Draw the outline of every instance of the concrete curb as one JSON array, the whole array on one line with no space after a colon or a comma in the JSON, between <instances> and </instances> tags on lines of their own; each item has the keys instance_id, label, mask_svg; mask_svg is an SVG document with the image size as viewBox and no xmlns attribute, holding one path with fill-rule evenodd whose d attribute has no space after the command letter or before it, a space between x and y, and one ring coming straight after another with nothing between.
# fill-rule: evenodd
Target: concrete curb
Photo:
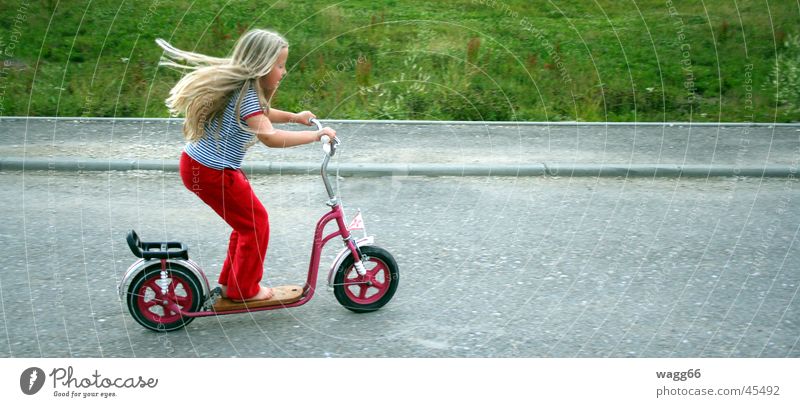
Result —
<instances>
[{"instance_id":1,"label":"concrete curb","mask_svg":"<svg viewBox=\"0 0 800 407\"><path fill-rule=\"evenodd\" d=\"M328 118L319 120L325 123L370 124L415 125L470 125L493 126L595 126L605 127L612 126L637 127L671 127L675 126L694 127L800 127L800 123L737 122L587 122L565 121L447 121L425 120L373 120L339 119ZM29 120L64 121L90 122L95 121L144 122L174 122L179 123L183 122L183 118L167 118L103 117L52 117L0 116L0 120Z\"/></svg>"},{"instance_id":2,"label":"concrete curb","mask_svg":"<svg viewBox=\"0 0 800 407\"><path fill-rule=\"evenodd\" d=\"M329 167L329 173L337 173L342 176L359 176L363 177L386 176L534 176L591 177L725 177L735 176L787 178L796 176L798 168L788 165L759 165L743 166L721 165L631 164L584 164L544 163L513 165L479 164L382 164L332 163ZM0 158L0 171L125 171L138 170L178 172L178 160L150 160L47 158L19 158ZM277 163L264 162L247 164L243 168L249 174L275 174L294 175L317 174L320 169L320 163L296 162Z\"/></svg>"}]
</instances>

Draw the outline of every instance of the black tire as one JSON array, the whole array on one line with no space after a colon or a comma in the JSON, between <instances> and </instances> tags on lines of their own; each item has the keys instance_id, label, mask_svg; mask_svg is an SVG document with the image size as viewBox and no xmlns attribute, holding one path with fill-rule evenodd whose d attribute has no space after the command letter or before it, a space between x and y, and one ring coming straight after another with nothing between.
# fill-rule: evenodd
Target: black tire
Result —
<instances>
[{"instance_id":1,"label":"black tire","mask_svg":"<svg viewBox=\"0 0 800 407\"><path fill-rule=\"evenodd\" d=\"M364 256L362 260L368 272L366 277L359 277L354 266L354 260L352 256L348 256L337 270L334 279L334 294L339 303L347 309L357 313L363 313L376 311L389 302L393 296L399 284L399 268L394 258L388 251L376 246L365 246L360 249ZM365 278L369 279L372 273L374 282L370 281L373 285L369 285L363 282ZM378 284L383 286L377 289Z\"/></svg>"},{"instance_id":2,"label":"black tire","mask_svg":"<svg viewBox=\"0 0 800 407\"><path fill-rule=\"evenodd\" d=\"M155 296L160 294L160 290L152 284L160 280L161 264L156 264L138 273L132 280L126 294L128 308L135 321L147 329L159 332L168 332L182 328L190 323L195 318L187 317L176 314L155 302ZM173 295L183 301L182 308L192 312L199 311L204 300L202 286L194 274L182 266L172 263L168 263L167 275L171 282L175 282L174 287L170 287L167 295Z\"/></svg>"}]
</instances>

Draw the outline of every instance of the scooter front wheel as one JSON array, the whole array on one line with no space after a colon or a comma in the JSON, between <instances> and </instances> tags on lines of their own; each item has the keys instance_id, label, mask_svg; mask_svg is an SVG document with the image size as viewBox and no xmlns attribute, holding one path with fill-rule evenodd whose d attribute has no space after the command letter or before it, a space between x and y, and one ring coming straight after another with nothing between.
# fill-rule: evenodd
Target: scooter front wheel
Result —
<instances>
[{"instance_id":1,"label":"scooter front wheel","mask_svg":"<svg viewBox=\"0 0 800 407\"><path fill-rule=\"evenodd\" d=\"M336 272L334 279L334 294L339 303L353 312L362 313L376 311L390 301L398 287L399 279L399 271L396 261L388 251L376 246L366 246L361 248L363 256L362 261L366 270L366 274L362 276L358 274L354 265L354 260L352 256L345 259Z\"/></svg>"},{"instance_id":2,"label":"scooter front wheel","mask_svg":"<svg viewBox=\"0 0 800 407\"><path fill-rule=\"evenodd\" d=\"M136 322L148 329L159 332L165 332L179 329L190 323L194 318L186 317L170 308L170 304L176 304L180 309L193 312L199 311L203 300L202 286L196 277L190 272L179 265L168 262L167 279L161 280L161 265L157 264L141 272L133 278L127 292L127 303L130 312ZM167 286L166 294L162 288L162 284Z\"/></svg>"}]
</instances>

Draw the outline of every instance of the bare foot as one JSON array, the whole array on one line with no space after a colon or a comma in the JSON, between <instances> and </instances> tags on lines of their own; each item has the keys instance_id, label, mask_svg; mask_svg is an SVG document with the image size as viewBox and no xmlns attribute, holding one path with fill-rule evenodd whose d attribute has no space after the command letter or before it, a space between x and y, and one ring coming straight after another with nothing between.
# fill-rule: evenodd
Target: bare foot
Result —
<instances>
[{"instance_id":1,"label":"bare foot","mask_svg":"<svg viewBox=\"0 0 800 407\"><path fill-rule=\"evenodd\" d=\"M259 292L254 296L243 300L239 299L230 299L233 301L239 302L250 301L254 301L267 300L273 297L273 293L272 289L268 287L260 286Z\"/></svg>"}]
</instances>

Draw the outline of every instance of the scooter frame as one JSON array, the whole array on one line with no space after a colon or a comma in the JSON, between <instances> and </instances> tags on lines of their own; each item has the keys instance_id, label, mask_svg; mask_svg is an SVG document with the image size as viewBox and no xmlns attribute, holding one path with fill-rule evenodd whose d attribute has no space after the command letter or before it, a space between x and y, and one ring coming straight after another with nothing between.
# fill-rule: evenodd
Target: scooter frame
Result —
<instances>
[{"instance_id":1,"label":"scooter frame","mask_svg":"<svg viewBox=\"0 0 800 407\"><path fill-rule=\"evenodd\" d=\"M361 247L374 245L374 237L369 236L356 240L352 235L347 225L343 208L330 183L327 172L327 167L340 142L337 137L331 140L327 136L323 136L323 149L325 153L321 169L321 175L330 199L326 204L332 209L317 221L307 277L301 298L294 302L261 307L244 307L240 309L221 311L215 311L211 307L216 299L214 291L210 290L208 280L201 268L196 262L188 259L186 246L178 242L158 243L140 243L134 232L128 235L128 243L135 255L142 258L129 267L118 287L118 291L121 299L126 295L127 289L134 276L160 262L162 279L165 279L171 263L181 266L193 274L203 286L203 310L194 312L181 309L175 301L165 300L164 309L189 318L223 315L291 308L301 306L310 301L314 296L321 259L322 250L328 242L337 237L342 237L345 247L339 253L332 264L328 276L328 286L333 287L334 276L339 266L349 256L353 256L355 269L362 277L366 272L362 259ZM338 230L323 236L327 225L335 221ZM141 251L143 247L159 247L157 251ZM323 125L315 118L311 121L321 130ZM169 251L175 248L180 250Z\"/></svg>"}]
</instances>

